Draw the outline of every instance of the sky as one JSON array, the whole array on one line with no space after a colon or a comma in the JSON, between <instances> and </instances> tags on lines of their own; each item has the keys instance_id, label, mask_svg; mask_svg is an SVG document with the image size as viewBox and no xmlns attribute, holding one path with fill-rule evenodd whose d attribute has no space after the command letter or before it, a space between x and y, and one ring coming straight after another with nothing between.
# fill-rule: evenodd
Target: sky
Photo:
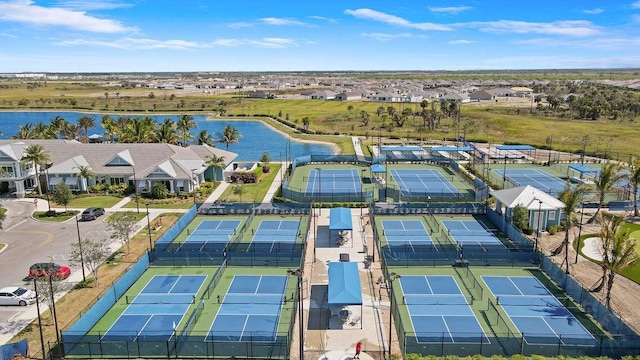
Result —
<instances>
[{"instance_id":1,"label":"sky","mask_svg":"<svg viewBox=\"0 0 640 360\"><path fill-rule=\"evenodd\" d=\"M158 0L0 0L0 73L37 72L286 71L341 71L551 69L598 68L635 68L640 66L640 0L539 0L533 1L511 0L465 0L319 1L297 0L188 0L180 1Z\"/></svg>"}]
</instances>

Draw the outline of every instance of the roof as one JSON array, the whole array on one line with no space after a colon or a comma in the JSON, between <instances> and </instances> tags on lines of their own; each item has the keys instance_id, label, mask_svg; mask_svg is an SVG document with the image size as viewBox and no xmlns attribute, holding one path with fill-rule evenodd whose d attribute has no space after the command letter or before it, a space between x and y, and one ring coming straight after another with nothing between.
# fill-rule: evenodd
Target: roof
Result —
<instances>
[{"instance_id":1,"label":"roof","mask_svg":"<svg viewBox=\"0 0 640 360\"><path fill-rule=\"evenodd\" d=\"M330 208L330 221L329 230L352 230L353 228L351 216L351 210L348 208Z\"/></svg>"},{"instance_id":2,"label":"roof","mask_svg":"<svg viewBox=\"0 0 640 360\"><path fill-rule=\"evenodd\" d=\"M536 150L536 148L532 146L528 145L501 145L496 147L499 150Z\"/></svg>"},{"instance_id":3,"label":"roof","mask_svg":"<svg viewBox=\"0 0 640 360\"><path fill-rule=\"evenodd\" d=\"M61 140L0 140L0 149L12 149L22 155L24 148L31 144L41 144L51 157L53 166L49 168L49 174L63 174L78 173L74 167L79 165L90 166L96 176L118 176L131 177L135 168L136 176L141 178L152 172L162 164L163 168L169 173L178 178L192 178L192 169L197 169L196 173L200 173L206 169L205 158L211 155L222 156L226 165L236 158L237 154L205 145L195 145L184 148L179 146L163 143L91 143L85 144L77 141Z\"/></svg>"},{"instance_id":4,"label":"roof","mask_svg":"<svg viewBox=\"0 0 640 360\"><path fill-rule=\"evenodd\" d=\"M436 146L431 148L431 151L442 151L447 152L466 151L471 151L475 150L471 147L467 146L460 147L450 146Z\"/></svg>"},{"instance_id":5,"label":"roof","mask_svg":"<svg viewBox=\"0 0 640 360\"><path fill-rule=\"evenodd\" d=\"M565 204L561 201L544 192L529 185L525 186L508 189L493 191L489 193L508 208L513 208L519 205L531 210L555 210L565 208Z\"/></svg>"},{"instance_id":6,"label":"roof","mask_svg":"<svg viewBox=\"0 0 640 360\"><path fill-rule=\"evenodd\" d=\"M358 270L358 264L354 262L329 262L328 273L329 282L328 289L328 305L362 305L362 298L361 285Z\"/></svg>"}]
</instances>

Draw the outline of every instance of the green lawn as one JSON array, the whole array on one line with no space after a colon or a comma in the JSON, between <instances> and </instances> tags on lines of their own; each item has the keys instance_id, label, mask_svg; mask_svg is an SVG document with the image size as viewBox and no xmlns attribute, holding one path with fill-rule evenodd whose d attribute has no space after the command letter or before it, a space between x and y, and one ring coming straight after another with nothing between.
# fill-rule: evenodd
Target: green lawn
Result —
<instances>
[{"instance_id":1,"label":"green lawn","mask_svg":"<svg viewBox=\"0 0 640 360\"><path fill-rule=\"evenodd\" d=\"M192 197L184 200L177 199L173 200L171 199L161 200L149 201L149 209L187 209L194 205L193 199ZM143 213L146 208L147 199L140 199L139 203L138 205L134 199L121 207L123 208L134 209L139 207Z\"/></svg>"},{"instance_id":2,"label":"green lawn","mask_svg":"<svg viewBox=\"0 0 640 360\"><path fill-rule=\"evenodd\" d=\"M146 212L143 208L140 213L136 213L135 211L129 213L133 214L137 222L138 221L139 221L146 217ZM110 220L111 216L110 214L109 216L104 220L108 222Z\"/></svg>"},{"instance_id":3,"label":"green lawn","mask_svg":"<svg viewBox=\"0 0 640 360\"><path fill-rule=\"evenodd\" d=\"M33 217L38 220L44 221L57 222L62 222L66 221L70 219L80 212L77 211L70 210L65 212L55 212L55 216L50 216L49 211L37 211L33 213Z\"/></svg>"},{"instance_id":4,"label":"green lawn","mask_svg":"<svg viewBox=\"0 0 640 360\"><path fill-rule=\"evenodd\" d=\"M259 182L255 184L242 184L242 195L234 194L234 184L230 185L223 193L220 197L219 200L234 202L254 202L258 203L262 201L266 195L268 190L280 169L281 165L277 164L270 164L270 172L261 178Z\"/></svg>"},{"instance_id":5,"label":"green lawn","mask_svg":"<svg viewBox=\"0 0 640 360\"><path fill-rule=\"evenodd\" d=\"M95 207L108 208L113 206L124 198L121 197L100 195L98 196L84 196L75 198L66 206L69 208L82 208ZM64 207L52 201L51 205L57 207Z\"/></svg>"}]
</instances>

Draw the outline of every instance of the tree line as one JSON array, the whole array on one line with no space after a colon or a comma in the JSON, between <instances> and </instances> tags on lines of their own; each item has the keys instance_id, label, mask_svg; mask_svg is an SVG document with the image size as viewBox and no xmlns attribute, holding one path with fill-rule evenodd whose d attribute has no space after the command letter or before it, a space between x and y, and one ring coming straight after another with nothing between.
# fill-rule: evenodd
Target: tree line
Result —
<instances>
[{"instance_id":1,"label":"tree line","mask_svg":"<svg viewBox=\"0 0 640 360\"><path fill-rule=\"evenodd\" d=\"M227 125L220 134L213 134L206 130L200 130L195 137L191 131L197 128L197 123L192 115L180 115L177 121L166 117L163 122L157 122L149 116L139 117L119 116L115 118L108 115L103 115L99 122L104 130L103 136L105 140L111 143L166 143L185 147L193 144L215 146L216 141L225 144L228 151L229 145L238 143L241 136L240 132L231 125ZM29 123L19 126L18 131L12 138L17 139L59 139L78 140L82 142L89 142L89 129L96 128L96 121L94 117L87 115L80 116L76 123L71 123L60 116L53 117L49 124L41 122L36 124Z\"/></svg>"}]
</instances>

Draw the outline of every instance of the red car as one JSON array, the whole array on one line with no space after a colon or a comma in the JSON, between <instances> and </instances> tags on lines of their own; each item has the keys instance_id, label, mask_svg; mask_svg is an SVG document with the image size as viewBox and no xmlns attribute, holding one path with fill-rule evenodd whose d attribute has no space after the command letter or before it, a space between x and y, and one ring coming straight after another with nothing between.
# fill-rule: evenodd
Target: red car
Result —
<instances>
[{"instance_id":1,"label":"red car","mask_svg":"<svg viewBox=\"0 0 640 360\"><path fill-rule=\"evenodd\" d=\"M44 276L50 276L57 280L61 280L65 279L69 277L71 271L69 267L60 265L55 263L37 263L32 265L29 269L29 278L32 278Z\"/></svg>"}]
</instances>

